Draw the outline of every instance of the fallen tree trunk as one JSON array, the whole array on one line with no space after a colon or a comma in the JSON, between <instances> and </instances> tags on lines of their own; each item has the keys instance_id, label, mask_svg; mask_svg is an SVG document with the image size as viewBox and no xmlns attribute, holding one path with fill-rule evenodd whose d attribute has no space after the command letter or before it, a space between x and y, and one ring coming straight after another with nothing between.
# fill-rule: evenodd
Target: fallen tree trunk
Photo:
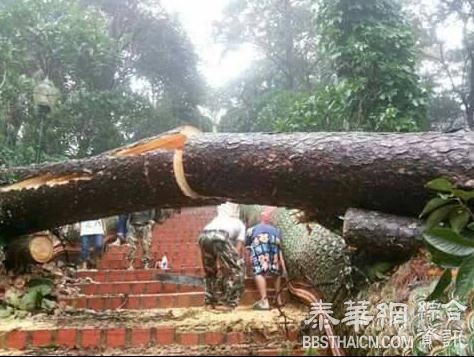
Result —
<instances>
[{"instance_id":1,"label":"fallen tree trunk","mask_svg":"<svg viewBox=\"0 0 474 357\"><path fill-rule=\"evenodd\" d=\"M343 133L247 134L197 134L193 131L179 130L92 158L26 169L11 170L3 175L16 183L0 187L0 235L17 235L82 220L155 207L173 207L211 204L228 199L243 203L257 203L299 208L309 211L318 222L331 226L342 224L337 218L351 206L401 215L416 216L429 196L424 188L425 182L444 175L464 187L474 187L474 133L415 133L409 134Z\"/></svg>"},{"instance_id":2,"label":"fallen tree trunk","mask_svg":"<svg viewBox=\"0 0 474 357\"><path fill-rule=\"evenodd\" d=\"M414 218L396 216L379 212L351 208L346 213L344 217L343 232L343 237L348 245L359 250L366 250L372 256L382 260L392 260L396 259L407 258L415 254L423 244L420 236L423 230L423 226L421 222Z\"/></svg>"},{"instance_id":3,"label":"fallen tree trunk","mask_svg":"<svg viewBox=\"0 0 474 357\"><path fill-rule=\"evenodd\" d=\"M23 236L16 239L9 244L6 253L6 264L13 269L25 268L28 264L35 263L41 264L46 263L53 259L55 255L55 250L54 243L48 232L43 232L33 235Z\"/></svg>"}]
</instances>

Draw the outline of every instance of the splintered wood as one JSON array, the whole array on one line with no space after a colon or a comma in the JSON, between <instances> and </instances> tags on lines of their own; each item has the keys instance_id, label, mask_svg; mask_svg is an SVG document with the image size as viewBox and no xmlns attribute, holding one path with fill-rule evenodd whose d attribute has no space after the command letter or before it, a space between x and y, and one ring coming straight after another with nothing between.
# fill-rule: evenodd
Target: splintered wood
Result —
<instances>
[{"instance_id":1,"label":"splintered wood","mask_svg":"<svg viewBox=\"0 0 474 357\"><path fill-rule=\"evenodd\" d=\"M91 179L90 175L81 174L73 174L61 176L57 176L52 174L48 174L24 180L11 185L0 188L0 192L18 191L25 189L36 189L42 186L47 186L51 187L55 186L68 184L75 181L87 181Z\"/></svg>"}]
</instances>

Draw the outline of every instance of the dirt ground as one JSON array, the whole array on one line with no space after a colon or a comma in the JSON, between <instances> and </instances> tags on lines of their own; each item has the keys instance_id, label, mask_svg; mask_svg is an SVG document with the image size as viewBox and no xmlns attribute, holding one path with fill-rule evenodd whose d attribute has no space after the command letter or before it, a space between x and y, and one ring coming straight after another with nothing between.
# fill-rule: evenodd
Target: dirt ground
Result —
<instances>
[{"instance_id":1,"label":"dirt ground","mask_svg":"<svg viewBox=\"0 0 474 357\"><path fill-rule=\"evenodd\" d=\"M0 320L0 331L8 331L16 329L49 329L65 327L92 327L96 328L113 327L130 327L138 325L142 327L158 327L163 326L174 327L179 331L237 331L264 330L270 333L278 330L285 322L290 326L299 326L302 321L308 317L308 310L304 306L296 305L289 305L282 308L283 315L276 309L265 311L255 311L248 307L241 307L232 312L213 312L207 311L202 308L160 309L152 310L111 310L98 312L91 310L74 310L64 311L56 316L42 314L21 318L8 318Z\"/></svg>"}]
</instances>

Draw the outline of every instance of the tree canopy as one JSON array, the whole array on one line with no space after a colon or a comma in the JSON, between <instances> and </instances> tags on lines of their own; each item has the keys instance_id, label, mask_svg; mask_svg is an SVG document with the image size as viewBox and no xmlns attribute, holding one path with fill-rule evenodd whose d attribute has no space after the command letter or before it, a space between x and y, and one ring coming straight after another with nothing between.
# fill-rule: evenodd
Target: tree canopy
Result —
<instances>
[{"instance_id":1,"label":"tree canopy","mask_svg":"<svg viewBox=\"0 0 474 357\"><path fill-rule=\"evenodd\" d=\"M277 9L295 9L304 8L307 12L299 11L307 21L299 21L297 31L285 21L259 22L259 27L245 16L235 15L235 8L230 8L233 15L226 22L226 34L234 30L240 40L244 38L262 48L263 59L256 63L251 76L243 76L239 86L232 82L230 108L222 122L222 127L252 130L281 130L285 131L344 130L405 131L418 130L425 127L427 97L417 73L417 49L413 31L397 1L374 0L370 1L357 0L313 1L268 0L255 4L251 1L238 1L240 14L253 14L252 19L271 14ZM276 82L267 78L280 78L268 68L280 68L282 74L299 72L284 69L290 66L277 66L289 61L276 61L275 51L285 59L298 58L312 59L305 65L296 65L300 69L310 68L311 73L306 76L296 76L291 80ZM288 43L308 44L301 46L307 50L303 56ZM282 41L287 37L297 33L304 40ZM230 44L234 43L235 37L228 36Z\"/></svg>"},{"instance_id":2,"label":"tree canopy","mask_svg":"<svg viewBox=\"0 0 474 357\"><path fill-rule=\"evenodd\" d=\"M356 130L379 131L453 130L463 126L474 127L474 60L472 38L474 19L471 1L434 0L431 7L403 0L229 0L222 17L215 25L215 40L230 50L248 44L258 51L250 68L223 87L210 90L198 70L199 57L178 19L168 13L158 0L1 0L0 8L0 165L25 164L34 162L39 151L43 160L85 157L187 123L211 131L212 123L204 112L220 113L219 131L285 131ZM33 99L34 88L47 78L60 93L58 104L44 117ZM461 45L454 47L439 38L439 29L454 22L462 31Z\"/></svg>"},{"instance_id":3,"label":"tree canopy","mask_svg":"<svg viewBox=\"0 0 474 357\"><path fill-rule=\"evenodd\" d=\"M197 69L198 59L193 47L180 25L161 8L136 0L107 1L103 0L78 1L62 0L39 1L22 0L18 1L3 1L0 10L0 75L0 137L4 161L12 160L17 163L31 163L38 145L39 116L33 100L33 88L47 77L61 93L59 103L45 120L41 150L45 159L92 155L122 144L126 141L152 135L183 123L209 127L197 108L204 98L205 85Z\"/></svg>"}]
</instances>

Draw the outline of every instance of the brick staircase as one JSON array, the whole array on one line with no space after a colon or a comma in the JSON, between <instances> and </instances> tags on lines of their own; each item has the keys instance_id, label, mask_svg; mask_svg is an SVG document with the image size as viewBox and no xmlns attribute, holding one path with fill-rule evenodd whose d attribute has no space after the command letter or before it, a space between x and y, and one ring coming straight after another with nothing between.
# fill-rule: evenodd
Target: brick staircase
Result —
<instances>
[{"instance_id":1,"label":"brick staircase","mask_svg":"<svg viewBox=\"0 0 474 357\"><path fill-rule=\"evenodd\" d=\"M203 207L201 208L183 208L180 213L173 215L160 224L156 224L154 228L151 252L152 258L152 264L159 262L164 253L167 253L170 268L179 273L189 273L193 275L197 274L201 271L201 259L200 252L197 242L198 236L203 227L215 216L216 212L215 207ZM128 266L127 257L129 248L126 246L111 246L109 245L105 254L98 266L99 270L106 269L126 269ZM143 268L142 261L142 252L140 247L137 252L137 257L134 267L137 269Z\"/></svg>"},{"instance_id":2,"label":"brick staircase","mask_svg":"<svg viewBox=\"0 0 474 357\"><path fill-rule=\"evenodd\" d=\"M203 281L200 252L197 242L197 237L202 229L215 215L215 207L184 208L180 213L174 215L155 227L153 234L152 259L154 263L159 262L163 254L167 254L171 270L165 271L158 269L144 270L141 261L141 248L137 253L135 270L127 270L128 246L109 246L97 270L78 271L77 276L82 281L76 284L80 291L80 295L61 297L62 302L77 309L90 309L102 314L112 309L113 315L127 314L136 311L135 320L116 326L101 328L99 332L95 328L81 327L59 327L53 324L53 328L17 330L2 335L0 330L0 346L19 349L52 345L62 348L71 348L75 347L99 349L118 348L126 348L155 345L192 346L205 345L248 345L249 330L218 329L213 331L183 331L180 323L141 326L140 321L140 314L148 314L152 311L186 311L197 309L200 314L204 313L202 307L204 302ZM241 301L242 311L249 310L249 306L259 298L253 278L249 276L245 281L246 289ZM295 330L291 330L291 336L281 330L276 338L279 342L296 339ZM268 280L269 288L272 289L272 281ZM268 312L258 312L263 315Z\"/></svg>"}]
</instances>

